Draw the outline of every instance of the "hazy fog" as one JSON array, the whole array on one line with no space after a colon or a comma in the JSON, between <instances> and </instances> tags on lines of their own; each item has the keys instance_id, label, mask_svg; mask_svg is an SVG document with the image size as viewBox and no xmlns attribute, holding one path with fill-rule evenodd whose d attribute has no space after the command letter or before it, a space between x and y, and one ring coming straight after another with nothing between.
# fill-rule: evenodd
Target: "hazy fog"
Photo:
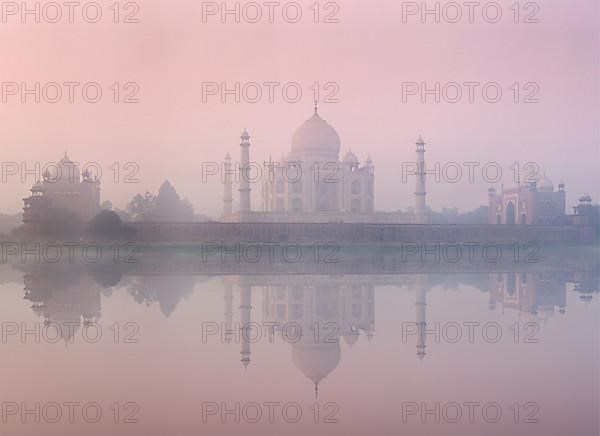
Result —
<instances>
[{"instance_id":1,"label":"hazy fog","mask_svg":"<svg viewBox=\"0 0 600 436\"><path fill-rule=\"evenodd\" d=\"M116 24L107 19L97 23L0 23L0 77L3 82L99 82L105 94L100 102L92 105L77 97L77 103L20 103L15 97L0 105L0 142L3 162L47 163L60 159L66 148L74 161L99 163L104 170L102 198L121 208L138 192L155 191L166 178L192 203L196 212L217 217L221 210L222 187L217 176L202 184L201 163L221 160L227 152L239 159L239 132L246 127L252 137L251 160L276 159L289 150L292 132L313 113L311 83L337 82L339 103L320 104L319 113L340 133L343 154L351 147L362 161L370 154L376 168L376 210L395 210L413 205L414 182L401 183L401 162L414 161L414 143L419 134L427 141L427 162L498 162L503 166L505 187L513 185L509 165L535 161L554 183L566 182L568 214L577 196L586 191L600 201L599 175L600 113L599 9L596 0L577 1L566 15L562 0L541 1L537 24L513 23L510 15L493 25L476 16L476 23L421 23L416 16L402 24L400 2L387 0L375 2L340 1L339 24L315 24L310 16L293 25L277 18L275 23L221 23L217 16L202 24L201 2L148 0L140 3L139 24ZM421 103L417 95L402 103L402 82L428 82L498 82L505 93L500 103L486 103L477 91L475 103L468 103L466 95L459 103ZM264 94L260 103L222 102L217 95L202 103L202 82L262 82L301 83L304 97L297 103L286 103L278 91L272 104ZM456 206L465 211L487 203L487 185L476 171L476 183L437 183L428 183L428 202L431 207ZM24 185L15 175L2 184L1 212L19 212L34 178L30 176ZM138 104L113 103L109 88L114 82L139 84ZM539 87L537 104L513 103L510 85L535 81ZM109 167L116 161L122 166L129 161L139 164L138 184L115 183ZM512 1L499 1L507 15ZM306 11L312 2L300 2ZM101 2L106 11L111 2Z\"/></svg>"}]
</instances>

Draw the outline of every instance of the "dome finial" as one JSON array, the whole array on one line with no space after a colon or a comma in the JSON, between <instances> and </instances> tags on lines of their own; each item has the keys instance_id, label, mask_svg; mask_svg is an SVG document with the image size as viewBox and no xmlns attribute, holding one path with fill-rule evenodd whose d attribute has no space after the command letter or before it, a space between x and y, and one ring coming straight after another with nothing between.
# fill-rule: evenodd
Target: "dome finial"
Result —
<instances>
[{"instance_id":1,"label":"dome finial","mask_svg":"<svg viewBox=\"0 0 600 436\"><path fill-rule=\"evenodd\" d=\"M315 382L315 399L318 399L318 382Z\"/></svg>"},{"instance_id":2,"label":"dome finial","mask_svg":"<svg viewBox=\"0 0 600 436\"><path fill-rule=\"evenodd\" d=\"M317 114L318 114L318 100L315 99L314 102L314 113Z\"/></svg>"}]
</instances>

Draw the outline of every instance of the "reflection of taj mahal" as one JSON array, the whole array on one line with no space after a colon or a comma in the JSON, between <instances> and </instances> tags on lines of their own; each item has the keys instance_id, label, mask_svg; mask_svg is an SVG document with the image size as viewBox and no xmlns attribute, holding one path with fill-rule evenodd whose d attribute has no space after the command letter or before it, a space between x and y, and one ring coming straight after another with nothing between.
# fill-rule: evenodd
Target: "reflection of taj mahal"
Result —
<instances>
[{"instance_id":1,"label":"reflection of taj mahal","mask_svg":"<svg viewBox=\"0 0 600 436\"><path fill-rule=\"evenodd\" d=\"M370 340L374 333L374 286L370 284L322 284L316 283L287 285L283 282L275 285L262 285L262 309L263 323L273 326L273 331L279 338L293 337L293 340L285 340L291 347L292 361L298 370L314 383L316 393L319 383L337 367L340 361L342 352L341 341L350 347L357 343L362 334ZM239 328L252 324L252 285L241 277L239 284ZM233 300L232 283L225 281L225 330L231 332L236 328L233 324ZM251 342L241 338L241 362L246 367L251 363ZM292 335L288 330L291 325L296 329Z\"/></svg>"},{"instance_id":2,"label":"reflection of taj mahal","mask_svg":"<svg viewBox=\"0 0 600 436\"><path fill-rule=\"evenodd\" d=\"M405 343L416 348L416 355L419 360L425 359L430 344L436 320L428 320L428 310L431 288L447 285L447 279L456 280L451 276L440 276L424 274L331 276L327 275L285 275L240 275L223 277L225 342L231 343L234 336L240 348L240 362L245 367L251 366L252 356L252 334L245 335L240 333L242 326L273 325L273 336L290 346L292 364L318 389L319 384L335 371L342 359L342 355L361 342L361 336L368 340L375 336L375 288L380 285L402 286L414 293L414 318L403 320L416 327ZM78 325L75 329L62 328L62 341L69 343L82 325L100 320L102 297L108 298L121 280L118 276L99 274L93 278L83 271L55 270L33 268L24 275L25 298L32 303L31 309L47 323ZM598 291L598 272L553 272L519 273L490 273L474 282L479 289L489 293L489 309L514 310L529 321L546 321L555 313L565 313L567 304L567 283L571 283L583 303L589 302ZM157 275L150 272L142 275L137 274L123 279L122 284L135 302L148 305L157 301L164 316L169 317L181 302L194 292L194 283L210 276L170 275ZM401 327L397 319L393 323L380 327L395 329L400 346ZM291 325L300 326L302 333L300 337L284 328Z\"/></svg>"},{"instance_id":3,"label":"reflection of taj mahal","mask_svg":"<svg viewBox=\"0 0 600 436\"><path fill-rule=\"evenodd\" d=\"M425 175L420 173L415 177L416 183L414 213L392 212L394 213L374 212L374 192L375 170L370 157L362 164L353 152L349 151L340 159L341 142L338 133L318 114L316 106L314 114L300 126L294 134L291 143L291 151L278 162L270 161L259 167L262 196L260 207L252 207L251 196L252 184L258 182L255 172L257 165L250 160L250 135L245 131L241 134L239 172L239 211L233 212L233 188L231 156L225 156L225 175L222 220L236 222L307 222L398 223L426 223L426 212ZM419 168L424 168L425 142L419 137L416 146L416 162Z\"/></svg>"},{"instance_id":4,"label":"reflection of taj mahal","mask_svg":"<svg viewBox=\"0 0 600 436\"><path fill-rule=\"evenodd\" d=\"M262 323L276 323L278 336L291 347L291 363L314 384L316 391L321 382L336 369L342 358L342 348L350 349L364 335L369 341L375 333L375 283L369 279L361 280L356 276L336 279L327 284L326 279L314 280L302 276L296 279L287 276L279 279L271 277L266 281L242 275L235 281L239 290L239 323L234 323L234 282L224 278L224 292L226 342L230 343L237 329L261 323L254 318L253 291L260 291L261 301L257 306L262 308ZM598 290L598 273L574 273L490 273L486 284L482 283L481 291L488 291L490 298L489 308L494 310L499 303L503 309L516 310L528 320L537 322L547 320L556 312L565 314L567 303L567 283L573 283L581 301L588 302ZM423 360L427 353L427 343L433 336L435 321L428 321L428 296L432 288L443 283L436 282L434 278L425 274L405 275L397 285L401 284L414 292L414 320L406 320L408 324L414 321L415 328L406 339L415 346L417 360ZM248 368L252 359L252 341L246 340L237 332L242 365ZM282 325L299 324L304 334L297 342L284 339ZM315 329L317 325L319 329L319 338L332 340L315 340Z\"/></svg>"}]
</instances>

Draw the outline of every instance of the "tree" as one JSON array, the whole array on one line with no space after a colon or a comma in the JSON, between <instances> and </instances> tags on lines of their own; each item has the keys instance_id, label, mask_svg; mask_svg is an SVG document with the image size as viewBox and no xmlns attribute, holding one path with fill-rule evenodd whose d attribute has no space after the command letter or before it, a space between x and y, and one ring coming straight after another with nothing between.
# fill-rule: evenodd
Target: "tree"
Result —
<instances>
[{"instance_id":1,"label":"tree","mask_svg":"<svg viewBox=\"0 0 600 436\"><path fill-rule=\"evenodd\" d=\"M131 221L133 220L131 214L125 210L119 209L120 208L115 208L114 211L121 219L121 221L126 222Z\"/></svg>"},{"instance_id":2,"label":"tree","mask_svg":"<svg viewBox=\"0 0 600 436\"><path fill-rule=\"evenodd\" d=\"M116 212L108 210L102 210L91 220L88 227L90 235L101 240L115 240L130 239L134 233L135 230L123 224L120 217Z\"/></svg>"},{"instance_id":3,"label":"tree","mask_svg":"<svg viewBox=\"0 0 600 436\"><path fill-rule=\"evenodd\" d=\"M155 203L155 213L158 221L177 222L192 222L194 217L193 208L187 199L181 200L174 187L171 185L169 181L165 181L161 186Z\"/></svg>"},{"instance_id":4,"label":"tree","mask_svg":"<svg viewBox=\"0 0 600 436\"><path fill-rule=\"evenodd\" d=\"M487 224L488 220L488 206L480 206L478 209L464 213L459 213L457 208L442 208L441 212L432 211L429 207L428 210L429 222L433 224Z\"/></svg>"},{"instance_id":5,"label":"tree","mask_svg":"<svg viewBox=\"0 0 600 436\"><path fill-rule=\"evenodd\" d=\"M181 199L174 188L169 181L165 181L159 189L158 196L154 196L147 192L144 195L138 194L128 203L127 208L128 213L134 221L180 222L190 222L194 221L194 214L193 207L187 199Z\"/></svg>"},{"instance_id":6,"label":"tree","mask_svg":"<svg viewBox=\"0 0 600 436\"><path fill-rule=\"evenodd\" d=\"M151 195L147 190L144 195L138 194L127 204L126 209L127 213L129 214L134 221L138 221L147 220L149 215L154 208L155 202L155 197Z\"/></svg>"}]
</instances>

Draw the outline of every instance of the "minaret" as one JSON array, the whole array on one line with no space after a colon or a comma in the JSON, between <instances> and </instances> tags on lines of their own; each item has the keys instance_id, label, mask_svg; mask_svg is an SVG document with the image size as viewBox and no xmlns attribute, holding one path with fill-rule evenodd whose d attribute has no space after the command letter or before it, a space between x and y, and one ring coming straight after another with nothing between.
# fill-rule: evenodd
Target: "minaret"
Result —
<instances>
[{"instance_id":1,"label":"minaret","mask_svg":"<svg viewBox=\"0 0 600 436\"><path fill-rule=\"evenodd\" d=\"M424 224L427 222L426 213L426 179L425 156L424 158L425 150L425 143L420 135L416 143L416 160L418 167L416 174L415 172L416 180L415 203L415 223L420 224Z\"/></svg>"},{"instance_id":2,"label":"minaret","mask_svg":"<svg viewBox=\"0 0 600 436\"><path fill-rule=\"evenodd\" d=\"M241 149L240 168L240 182L239 186L240 200L240 212L251 212L251 204L250 195L251 191L249 174L250 170L250 159L249 155L250 141L249 142L250 137L245 128L240 137L241 141L240 145Z\"/></svg>"},{"instance_id":3,"label":"minaret","mask_svg":"<svg viewBox=\"0 0 600 436\"><path fill-rule=\"evenodd\" d=\"M228 152L225 157L224 168L225 173L224 176L224 188L223 205L222 218L225 218L231 216L233 212L233 202L232 185L231 162L231 157Z\"/></svg>"},{"instance_id":4,"label":"minaret","mask_svg":"<svg viewBox=\"0 0 600 436\"><path fill-rule=\"evenodd\" d=\"M426 340L426 308L427 304L426 299L426 293L425 276L421 274L416 276L415 286L416 294L416 301L415 305L416 309L417 339L417 347L416 345L418 359L422 361L425 356Z\"/></svg>"},{"instance_id":5,"label":"minaret","mask_svg":"<svg viewBox=\"0 0 600 436\"><path fill-rule=\"evenodd\" d=\"M275 178L274 167L271 156L269 156L269 160L266 164L267 171L267 175L263 181L263 187L262 191L263 195L263 211L267 212L272 210L271 204L272 204L271 200L274 182Z\"/></svg>"},{"instance_id":6,"label":"minaret","mask_svg":"<svg viewBox=\"0 0 600 436\"><path fill-rule=\"evenodd\" d=\"M225 310L224 314L225 328L225 343L231 343L232 338L231 338L233 330L233 297L232 284L228 280L224 282L224 302Z\"/></svg>"},{"instance_id":7,"label":"minaret","mask_svg":"<svg viewBox=\"0 0 600 436\"><path fill-rule=\"evenodd\" d=\"M250 341L248 340L251 336L251 329L250 325L251 321L251 312L252 308L251 303L251 285L243 284L240 291L240 329L243 329L240 333L241 339L241 361L243 366L247 368L251 361L250 357L251 353L250 348Z\"/></svg>"}]
</instances>

